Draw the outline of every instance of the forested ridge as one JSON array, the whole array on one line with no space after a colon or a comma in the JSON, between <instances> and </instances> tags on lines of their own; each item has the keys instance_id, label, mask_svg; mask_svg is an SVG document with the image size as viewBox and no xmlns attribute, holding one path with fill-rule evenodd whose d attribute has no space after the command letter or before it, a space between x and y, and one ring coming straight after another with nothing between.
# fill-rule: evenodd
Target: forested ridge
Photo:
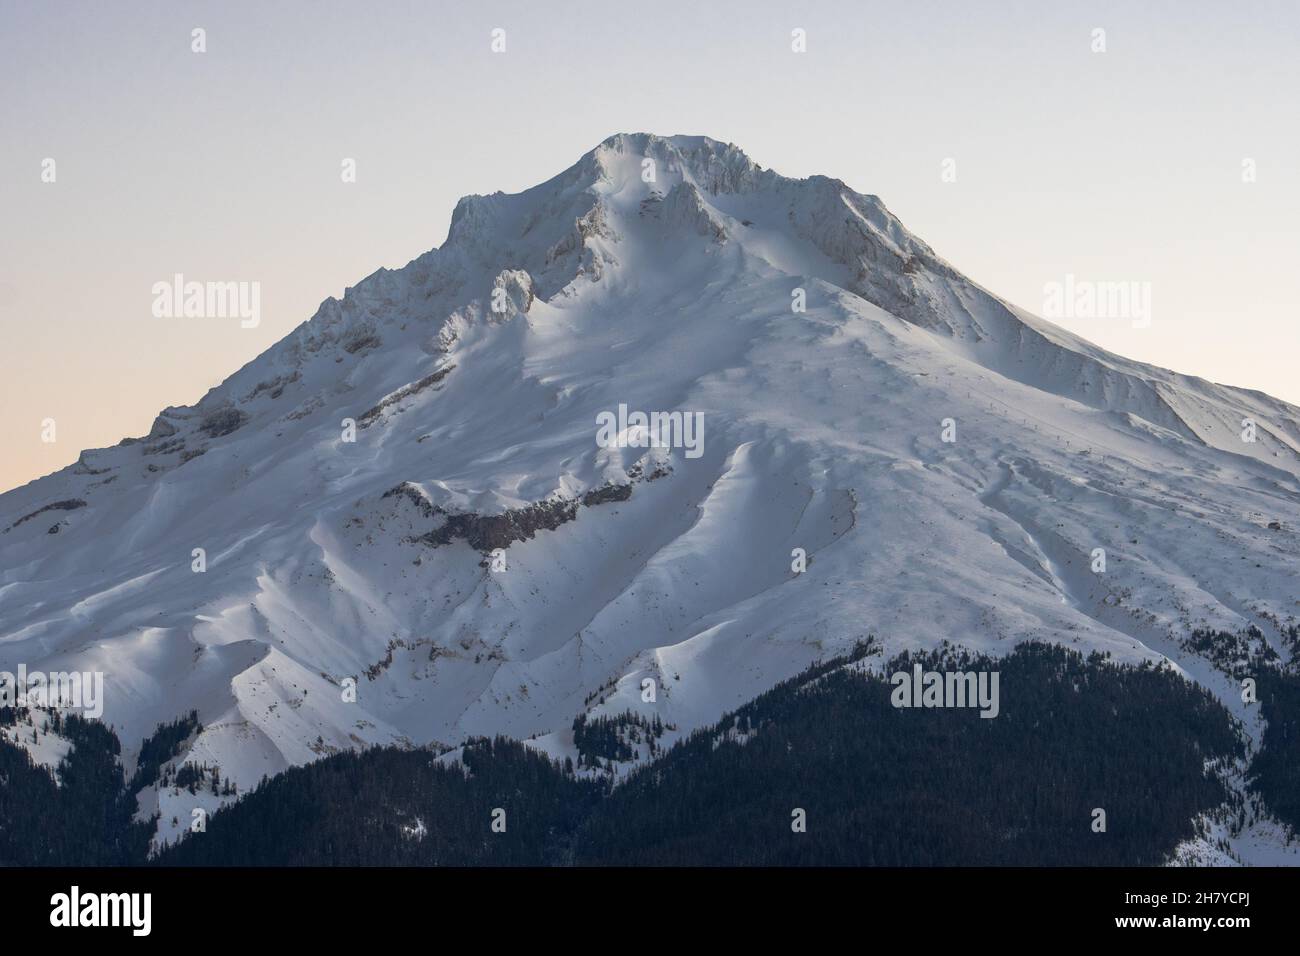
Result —
<instances>
[{"instance_id":1,"label":"forested ridge","mask_svg":"<svg viewBox=\"0 0 1300 956\"><path fill-rule=\"evenodd\" d=\"M952 647L883 662L870 642L847 656L821 663L667 748L613 787L582 770L628 757L631 745L658 741L665 725L652 710L574 722L580 759L558 763L520 742L504 738L472 740L454 754L384 748L338 754L272 777L208 820L206 832L192 834L153 859L161 865L1155 865L1194 833L1197 816L1237 800L1207 765L1244 754L1233 720L1212 695L1163 666L1122 666L1052 645L1025 643L1003 659L975 656ZM1001 712L985 720L975 708L897 708L891 703L888 676L918 664L925 670L998 671ZM15 820L57 826L59 807L48 803L52 777L17 748L5 743L0 755L19 777L49 782L35 799L5 799L2 836ZM104 784L120 788L100 813L121 854L144 861L141 824L125 821L119 808L127 791L120 770ZM148 767L131 782L158 777L160 768L198 724L192 715L161 729L150 742ZM1261 790L1289 774L1270 753L1255 767ZM57 845L58 862L109 862L80 858L75 826ZM116 755L116 739L102 726L79 746ZM4 863L37 861L2 842ZM1097 809L1105 810L1105 831L1095 828ZM1291 708L1297 701L1273 700L1272 708Z\"/></svg>"},{"instance_id":2,"label":"forested ridge","mask_svg":"<svg viewBox=\"0 0 1300 956\"><path fill-rule=\"evenodd\" d=\"M0 726L21 734L52 733L69 741L71 747L57 769L58 780L45 768L34 763L28 751L0 737L0 863L7 865L46 866L73 865L123 865L144 860L154 822L134 822L136 802L126 787L119 761L120 741L109 727L97 721L55 711L32 711L18 707L0 707Z\"/></svg>"}]
</instances>

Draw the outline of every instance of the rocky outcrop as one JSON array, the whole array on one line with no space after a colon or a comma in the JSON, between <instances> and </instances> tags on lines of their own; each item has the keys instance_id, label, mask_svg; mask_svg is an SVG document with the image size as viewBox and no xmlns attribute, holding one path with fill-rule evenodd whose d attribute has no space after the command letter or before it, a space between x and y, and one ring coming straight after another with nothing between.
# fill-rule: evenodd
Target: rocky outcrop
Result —
<instances>
[{"instance_id":1,"label":"rocky outcrop","mask_svg":"<svg viewBox=\"0 0 1300 956\"><path fill-rule=\"evenodd\" d=\"M44 513L52 511L69 511L87 507L88 503L81 499L67 499L48 504L16 520L6 531L10 530Z\"/></svg>"},{"instance_id":2,"label":"rocky outcrop","mask_svg":"<svg viewBox=\"0 0 1300 956\"><path fill-rule=\"evenodd\" d=\"M400 497L414 504L425 517L441 516L444 520L440 526L414 538L428 546L437 547L449 544L456 540L464 540L474 549L484 553L507 548L515 542L532 539L540 530L553 530L577 518L579 507L592 507L629 500L632 494L632 483L609 484L590 490L578 499L555 496L521 508L508 510L497 515L483 515L471 512L453 513L431 503L419 488L407 481L383 494L383 498Z\"/></svg>"},{"instance_id":3,"label":"rocky outcrop","mask_svg":"<svg viewBox=\"0 0 1300 956\"><path fill-rule=\"evenodd\" d=\"M359 427L363 428L367 427L380 417L384 410L441 382L456 366L452 364L432 373L416 382L407 385L392 393L377 404L363 413L357 420Z\"/></svg>"},{"instance_id":4,"label":"rocky outcrop","mask_svg":"<svg viewBox=\"0 0 1300 956\"><path fill-rule=\"evenodd\" d=\"M248 421L249 417L247 413L232 407L223 407L205 414L199 425L199 430L212 438L219 437L233 433Z\"/></svg>"},{"instance_id":5,"label":"rocky outcrop","mask_svg":"<svg viewBox=\"0 0 1300 956\"><path fill-rule=\"evenodd\" d=\"M661 220L671 228L683 228L688 229L717 243L723 243L728 239L725 227L711 208L704 201L699 190L693 183L683 181L672 188L661 204Z\"/></svg>"},{"instance_id":6,"label":"rocky outcrop","mask_svg":"<svg viewBox=\"0 0 1300 956\"><path fill-rule=\"evenodd\" d=\"M434 547L448 544L457 539L464 539L473 549L484 552L507 548L514 542L533 538L539 530L553 530L577 517L578 502L563 498L553 498L519 509L512 509L498 515L481 515L473 513L444 514L445 520L442 526L421 536L419 540Z\"/></svg>"},{"instance_id":7,"label":"rocky outcrop","mask_svg":"<svg viewBox=\"0 0 1300 956\"><path fill-rule=\"evenodd\" d=\"M382 497L386 499L396 497L400 497L414 504L426 518L430 518L442 511L432 504L422 491L409 482L404 482L384 493Z\"/></svg>"},{"instance_id":8,"label":"rocky outcrop","mask_svg":"<svg viewBox=\"0 0 1300 956\"><path fill-rule=\"evenodd\" d=\"M265 393L269 393L269 397L274 400L280 398L287 386L300 380L301 376L300 371L295 371L288 376L277 376L269 380L258 383L245 397L243 401L250 401Z\"/></svg>"},{"instance_id":9,"label":"rocky outcrop","mask_svg":"<svg viewBox=\"0 0 1300 956\"><path fill-rule=\"evenodd\" d=\"M631 498L632 490L632 484L608 484L599 488L590 490L584 494L581 500L583 506L590 507L611 502L625 501Z\"/></svg>"},{"instance_id":10,"label":"rocky outcrop","mask_svg":"<svg viewBox=\"0 0 1300 956\"><path fill-rule=\"evenodd\" d=\"M492 292L489 315L492 322L506 322L521 314L526 314L532 306L535 297L531 276L524 270L504 270L495 278Z\"/></svg>"}]
</instances>

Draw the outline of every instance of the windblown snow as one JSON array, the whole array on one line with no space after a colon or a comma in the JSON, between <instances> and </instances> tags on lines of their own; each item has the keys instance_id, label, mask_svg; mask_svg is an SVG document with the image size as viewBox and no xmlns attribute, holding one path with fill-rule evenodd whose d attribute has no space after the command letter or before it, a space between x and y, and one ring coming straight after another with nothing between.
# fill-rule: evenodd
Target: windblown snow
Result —
<instances>
[{"instance_id":1,"label":"windblown snow","mask_svg":"<svg viewBox=\"0 0 1300 956\"><path fill-rule=\"evenodd\" d=\"M569 754L576 715L653 709L678 735L709 722L808 665L874 633L889 653L951 641L998 654L1035 637L1130 660L1165 657L1213 690L1257 733L1234 683L1178 643L1197 624L1238 630L1252 623L1289 660L1281 631L1300 612L1300 409L1270 397L1122 359L1014 307L969 281L904 228L880 201L829 178L790 179L755 165L738 148L698 136L615 135L555 178L523 193L461 199L443 246L363 280L190 407L164 409L147 436L83 454L76 465L0 496L0 669L104 671L104 713L129 751L158 724L197 708L204 730L183 758L214 764L243 791L265 776L338 750L378 744L453 745L471 735L505 733ZM629 410L703 415L701 451L597 443L599 414ZM148 791L142 813L161 809L167 836L173 797ZM795 548L808 555L804 573L792 571ZM655 681L656 702L642 701L644 679Z\"/></svg>"}]
</instances>

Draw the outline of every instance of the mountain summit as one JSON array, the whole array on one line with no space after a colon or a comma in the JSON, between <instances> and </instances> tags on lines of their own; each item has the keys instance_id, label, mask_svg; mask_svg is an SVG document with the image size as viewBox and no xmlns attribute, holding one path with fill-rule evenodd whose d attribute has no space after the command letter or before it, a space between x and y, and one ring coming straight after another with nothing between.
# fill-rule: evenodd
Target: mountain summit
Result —
<instances>
[{"instance_id":1,"label":"mountain summit","mask_svg":"<svg viewBox=\"0 0 1300 956\"><path fill-rule=\"evenodd\" d=\"M77 464L0 497L0 670L103 672L103 716L129 745L195 708L203 728L180 758L216 766L239 788L327 753L382 743L453 746L473 735L507 733L557 756L572 755L574 718L653 712L676 739L870 634L890 653L954 643L999 656L1031 638L1105 652L1120 660L1169 660L1212 690L1256 734L1260 726L1218 649L1189 640L1197 627L1250 634L1260 650L1289 660L1295 644L1300 543L1300 409L1269 397L1122 359L1013 306L968 280L904 227L879 200L829 178L787 179L708 137L614 135L556 177L522 193L462 198L442 247L364 279L190 407L163 409L147 436L83 454ZM141 805L170 819L189 809L155 787Z\"/></svg>"}]
</instances>

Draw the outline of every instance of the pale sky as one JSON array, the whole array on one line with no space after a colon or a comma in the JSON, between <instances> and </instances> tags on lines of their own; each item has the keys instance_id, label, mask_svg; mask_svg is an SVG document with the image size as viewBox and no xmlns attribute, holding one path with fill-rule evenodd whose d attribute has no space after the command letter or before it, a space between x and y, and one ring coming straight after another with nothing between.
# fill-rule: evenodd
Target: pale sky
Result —
<instances>
[{"instance_id":1,"label":"pale sky","mask_svg":"<svg viewBox=\"0 0 1300 956\"><path fill-rule=\"evenodd\" d=\"M444 240L452 207L462 194L522 190L559 172L613 132L698 133L740 145L756 162L790 176L829 175L880 198L940 255L1000 296L1041 314L1046 283L1076 279L1151 283L1152 323L1082 318L1061 324L1120 354L1300 402L1300 182L1300 5L1293 2L770 2L763 0L620 2L70 2L0 0L0 491L72 463L81 450L144 434L161 407L188 404L311 315L321 301L382 266L397 267ZM161 320L152 316L152 286L178 272L195 279L260 282L262 323L246 330L237 319ZM807 30L807 53L791 52L792 29ZM342 159L356 159L356 183L341 182ZM506 30L506 53L491 52L491 30ZM206 30L206 53L191 52L193 29ZM44 419L56 421L56 442L41 442ZM1093 52L1095 29L1105 30L1105 52ZM950 158L956 181L940 176ZM53 158L55 182L41 178Z\"/></svg>"}]
</instances>

